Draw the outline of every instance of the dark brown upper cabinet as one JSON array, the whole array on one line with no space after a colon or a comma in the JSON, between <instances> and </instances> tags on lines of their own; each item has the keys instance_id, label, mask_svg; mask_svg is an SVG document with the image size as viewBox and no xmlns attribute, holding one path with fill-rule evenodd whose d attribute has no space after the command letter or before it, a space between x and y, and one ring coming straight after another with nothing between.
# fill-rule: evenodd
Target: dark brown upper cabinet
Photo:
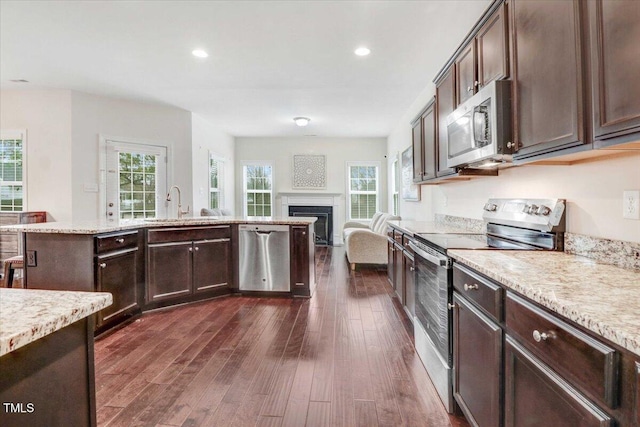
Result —
<instances>
[{"instance_id":1,"label":"dark brown upper cabinet","mask_svg":"<svg viewBox=\"0 0 640 427\"><path fill-rule=\"evenodd\" d=\"M456 99L456 106L461 104L471 97L475 93L476 72L476 57L475 40L471 40L467 46L460 52L455 61L454 65L456 85L457 86Z\"/></svg>"},{"instance_id":2,"label":"dark brown upper cabinet","mask_svg":"<svg viewBox=\"0 0 640 427\"><path fill-rule=\"evenodd\" d=\"M413 181L419 183L436 178L436 127L435 104L435 98L429 102L425 108L420 114L412 123L413 164L414 172Z\"/></svg>"},{"instance_id":3,"label":"dark brown upper cabinet","mask_svg":"<svg viewBox=\"0 0 640 427\"><path fill-rule=\"evenodd\" d=\"M596 148L640 139L638 135L628 135L640 131L640 81L638 74L640 67L640 55L637 50L640 39L640 1L608 1L596 0L588 2L589 32L591 58L593 109L593 132Z\"/></svg>"},{"instance_id":4,"label":"dark brown upper cabinet","mask_svg":"<svg viewBox=\"0 0 640 427\"><path fill-rule=\"evenodd\" d=\"M490 15L475 34L459 52L454 62L456 89L456 106L461 104L471 97L482 87L494 80L507 78L509 74L508 63L508 43L506 17L506 5L503 3L496 9Z\"/></svg>"},{"instance_id":5,"label":"dark brown upper cabinet","mask_svg":"<svg viewBox=\"0 0 640 427\"><path fill-rule=\"evenodd\" d=\"M512 1L508 3L511 17L512 38L512 52L514 132L518 151L514 156L515 161L563 149L579 146L588 141L585 135L584 109L585 101L583 55L583 28L581 19L584 3L579 0L565 1Z\"/></svg>"},{"instance_id":6,"label":"dark brown upper cabinet","mask_svg":"<svg viewBox=\"0 0 640 427\"><path fill-rule=\"evenodd\" d=\"M455 174L455 169L447 167L447 160L448 156L447 149L448 142L447 125L446 121L448 116L455 108L456 103L454 65L449 68L436 83L436 123L437 145L437 164L436 175L439 177Z\"/></svg>"}]
</instances>

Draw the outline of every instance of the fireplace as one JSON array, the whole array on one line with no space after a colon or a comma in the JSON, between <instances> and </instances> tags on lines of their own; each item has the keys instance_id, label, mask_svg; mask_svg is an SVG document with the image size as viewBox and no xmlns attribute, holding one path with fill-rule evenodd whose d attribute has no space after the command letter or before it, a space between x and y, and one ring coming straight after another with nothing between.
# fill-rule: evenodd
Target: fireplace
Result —
<instances>
[{"instance_id":1,"label":"fireplace","mask_svg":"<svg viewBox=\"0 0 640 427\"><path fill-rule=\"evenodd\" d=\"M297 216L316 217L319 219L314 223L315 239L315 243L318 245L333 245L333 206L293 206L289 206L288 215L291 216Z\"/></svg>"}]
</instances>

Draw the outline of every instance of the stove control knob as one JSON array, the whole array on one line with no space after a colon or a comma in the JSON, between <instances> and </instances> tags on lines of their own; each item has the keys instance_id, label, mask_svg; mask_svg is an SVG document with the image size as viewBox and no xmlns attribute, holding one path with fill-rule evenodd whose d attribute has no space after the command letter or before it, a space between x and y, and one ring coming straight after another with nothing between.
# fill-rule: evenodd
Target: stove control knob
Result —
<instances>
[{"instance_id":1,"label":"stove control knob","mask_svg":"<svg viewBox=\"0 0 640 427\"><path fill-rule=\"evenodd\" d=\"M548 216L550 214L551 210L549 207L542 205L537 209L536 215Z\"/></svg>"},{"instance_id":2,"label":"stove control knob","mask_svg":"<svg viewBox=\"0 0 640 427\"><path fill-rule=\"evenodd\" d=\"M497 209L497 205L492 203L486 203L483 209L486 211L491 212L495 212Z\"/></svg>"}]
</instances>

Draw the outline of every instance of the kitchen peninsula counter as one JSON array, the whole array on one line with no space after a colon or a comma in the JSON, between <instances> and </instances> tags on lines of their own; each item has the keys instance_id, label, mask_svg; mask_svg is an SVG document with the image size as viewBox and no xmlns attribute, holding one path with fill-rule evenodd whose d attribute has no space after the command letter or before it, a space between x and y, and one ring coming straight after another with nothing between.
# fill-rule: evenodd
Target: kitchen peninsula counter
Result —
<instances>
[{"instance_id":1,"label":"kitchen peninsula counter","mask_svg":"<svg viewBox=\"0 0 640 427\"><path fill-rule=\"evenodd\" d=\"M589 258L567 254L562 252L532 251L452 250L448 252L458 263L466 265L550 310L582 326L588 330L640 356L640 271L621 268L597 262Z\"/></svg>"},{"instance_id":2,"label":"kitchen peninsula counter","mask_svg":"<svg viewBox=\"0 0 640 427\"><path fill-rule=\"evenodd\" d=\"M93 314L112 304L112 295L108 293L17 289L0 289L0 400L3 404L0 410L0 417L3 426L47 425L52 426L96 426L93 341Z\"/></svg>"},{"instance_id":3,"label":"kitchen peninsula counter","mask_svg":"<svg viewBox=\"0 0 640 427\"><path fill-rule=\"evenodd\" d=\"M317 217L217 217L192 217L179 219L175 218L164 219L106 221L89 221L53 222L34 224L19 224L0 227L4 230L31 233L87 234L93 234L106 233L147 228L218 225L245 224L303 225L313 224L317 221Z\"/></svg>"}]
</instances>

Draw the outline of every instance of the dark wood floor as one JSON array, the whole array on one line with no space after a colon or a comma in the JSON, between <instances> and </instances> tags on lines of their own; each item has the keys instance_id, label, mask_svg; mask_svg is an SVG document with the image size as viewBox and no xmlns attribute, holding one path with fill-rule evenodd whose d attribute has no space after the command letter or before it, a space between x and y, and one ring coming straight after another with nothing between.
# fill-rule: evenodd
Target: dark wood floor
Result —
<instances>
[{"instance_id":1,"label":"dark wood floor","mask_svg":"<svg viewBox=\"0 0 640 427\"><path fill-rule=\"evenodd\" d=\"M464 420L446 414L413 347L405 315L394 301L384 270L366 269L350 273L342 248L320 248L318 255L318 288L311 299L228 297L145 314L141 319L95 342L97 407L98 425L103 426L273 426L467 426Z\"/></svg>"}]
</instances>

